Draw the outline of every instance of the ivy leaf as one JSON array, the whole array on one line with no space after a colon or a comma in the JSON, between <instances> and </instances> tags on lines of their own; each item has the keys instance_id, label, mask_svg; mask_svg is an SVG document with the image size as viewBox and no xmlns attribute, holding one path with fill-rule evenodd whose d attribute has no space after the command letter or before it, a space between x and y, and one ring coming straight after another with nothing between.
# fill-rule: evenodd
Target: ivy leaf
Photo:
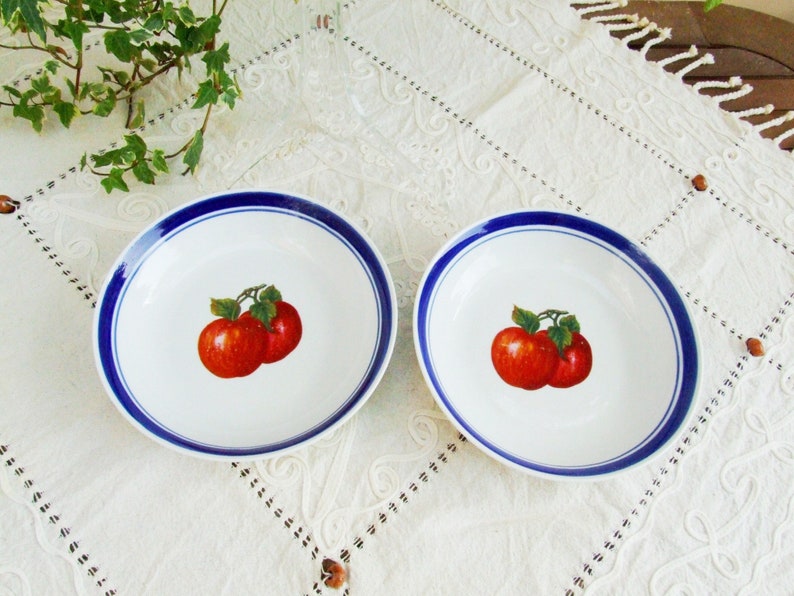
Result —
<instances>
[{"instance_id":1,"label":"ivy leaf","mask_svg":"<svg viewBox=\"0 0 794 596\"><path fill-rule=\"evenodd\" d=\"M51 86L41 95L42 101L46 104L53 104L61 101L61 89Z\"/></svg>"},{"instance_id":2,"label":"ivy leaf","mask_svg":"<svg viewBox=\"0 0 794 596\"><path fill-rule=\"evenodd\" d=\"M129 189L123 178L123 170L120 168L112 168L108 174L108 175L103 178L100 183L109 195L113 189L118 189L128 193Z\"/></svg>"},{"instance_id":3,"label":"ivy leaf","mask_svg":"<svg viewBox=\"0 0 794 596\"><path fill-rule=\"evenodd\" d=\"M57 70L59 69L60 63L55 60L49 60L44 63L44 69L48 71L48 72L52 74L56 74Z\"/></svg>"},{"instance_id":4,"label":"ivy leaf","mask_svg":"<svg viewBox=\"0 0 794 596\"><path fill-rule=\"evenodd\" d=\"M90 30L83 20L75 18L73 19L61 19L53 28L53 32L58 36L70 39L75 49L79 51L83 50L83 38Z\"/></svg>"},{"instance_id":5,"label":"ivy leaf","mask_svg":"<svg viewBox=\"0 0 794 596\"><path fill-rule=\"evenodd\" d=\"M140 127L143 123L145 119L145 102L142 100L140 100L135 103L134 113L132 118L130 121L130 128L134 129Z\"/></svg>"},{"instance_id":6,"label":"ivy leaf","mask_svg":"<svg viewBox=\"0 0 794 596\"><path fill-rule=\"evenodd\" d=\"M155 184L155 174L146 161L140 161L131 169L136 179L146 184Z\"/></svg>"},{"instance_id":7,"label":"ivy leaf","mask_svg":"<svg viewBox=\"0 0 794 596\"><path fill-rule=\"evenodd\" d=\"M44 116L44 111L41 105L28 105L26 100L15 105L12 111L13 116L29 120L34 130L41 133Z\"/></svg>"},{"instance_id":8,"label":"ivy leaf","mask_svg":"<svg viewBox=\"0 0 794 596\"><path fill-rule=\"evenodd\" d=\"M46 42L46 31L44 27L44 23L38 10L33 8L33 3L27 2L23 2L23 8L22 13L30 29L44 42Z\"/></svg>"},{"instance_id":9,"label":"ivy leaf","mask_svg":"<svg viewBox=\"0 0 794 596\"><path fill-rule=\"evenodd\" d=\"M113 81L122 87L128 84L130 80L130 75L126 71L120 70L115 70L98 66L96 67L103 75L103 81L108 82L112 80Z\"/></svg>"},{"instance_id":10,"label":"ivy leaf","mask_svg":"<svg viewBox=\"0 0 794 596\"><path fill-rule=\"evenodd\" d=\"M114 163L131 167L135 162L139 159L134 150L126 146L118 150L117 158Z\"/></svg>"},{"instance_id":11,"label":"ivy leaf","mask_svg":"<svg viewBox=\"0 0 794 596\"><path fill-rule=\"evenodd\" d=\"M221 101L231 109L235 109L236 101L240 96L239 91L235 88L231 88L224 92L220 97Z\"/></svg>"},{"instance_id":12,"label":"ivy leaf","mask_svg":"<svg viewBox=\"0 0 794 596\"><path fill-rule=\"evenodd\" d=\"M187 25L194 25L197 21L195 15L190 7L185 5L178 8L178 15L181 22Z\"/></svg>"},{"instance_id":13,"label":"ivy leaf","mask_svg":"<svg viewBox=\"0 0 794 596\"><path fill-rule=\"evenodd\" d=\"M197 130L193 139L187 149L183 158L183 162L187 165L191 174L194 173L200 159L201 154L203 150L203 134L201 130Z\"/></svg>"},{"instance_id":14,"label":"ivy leaf","mask_svg":"<svg viewBox=\"0 0 794 596\"><path fill-rule=\"evenodd\" d=\"M96 104L91 111L96 115L102 117L106 117L114 110L116 103L116 95L109 88L108 91L107 96Z\"/></svg>"},{"instance_id":15,"label":"ivy leaf","mask_svg":"<svg viewBox=\"0 0 794 596\"><path fill-rule=\"evenodd\" d=\"M165 26L165 21L163 15L159 13L152 13L146 20L143 25L143 28L149 31L154 32L158 32L162 30Z\"/></svg>"},{"instance_id":16,"label":"ivy leaf","mask_svg":"<svg viewBox=\"0 0 794 596\"><path fill-rule=\"evenodd\" d=\"M125 148L131 150L136 159L143 159L147 150L146 142L137 134L124 135L125 144Z\"/></svg>"},{"instance_id":17,"label":"ivy leaf","mask_svg":"<svg viewBox=\"0 0 794 596\"><path fill-rule=\"evenodd\" d=\"M723 0L705 0L704 5L704 11L707 12L715 8L721 4Z\"/></svg>"},{"instance_id":18,"label":"ivy leaf","mask_svg":"<svg viewBox=\"0 0 794 596\"><path fill-rule=\"evenodd\" d=\"M91 160L95 168L99 168L114 164L117 160L118 152L116 151L108 151L103 153L93 154L91 156Z\"/></svg>"},{"instance_id":19,"label":"ivy leaf","mask_svg":"<svg viewBox=\"0 0 794 596\"><path fill-rule=\"evenodd\" d=\"M107 2L104 0L88 0L84 2L82 7L82 16L85 21L90 21L94 23L100 24L104 22L107 10ZM75 17L79 18L77 12L67 4L66 10L66 14L74 19Z\"/></svg>"},{"instance_id":20,"label":"ivy leaf","mask_svg":"<svg viewBox=\"0 0 794 596\"><path fill-rule=\"evenodd\" d=\"M9 94L9 95L17 98L21 98L22 94L19 90L12 86L8 85L3 85L3 90Z\"/></svg>"},{"instance_id":21,"label":"ivy leaf","mask_svg":"<svg viewBox=\"0 0 794 596\"><path fill-rule=\"evenodd\" d=\"M235 320L239 317L241 309L239 304L235 299L227 298L221 299L211 298L210 310L213 315L231 320Z\"/></svg>"},{"instance_id":22,"label":"ivy leaf","mask_svg":"<svg viewBox=\"0 0 794 596\"><path fill-rule=\"evenodd\" d=\"M124 30L113 30L104 34L104 43L107 51L122 62L131 62L133 57L137 52L131 41L129 33Z\"/></svg>"},{"instance_id":23,"label":"ivy leaf","mask_svg":"<svg viewBox=\"0 0 794 596\"><path fill-rule=\"evenodd\" d=\"M512 313L512 320L520 327L530 334L533 334L537 332L540 326L540 319L534 312L515 306Z\"/></svg>"},{"instance_id":24,"label":"ivy leaf","mask_svg":"<svg viewBox=\"0 0 794 596\"><path fill-rule=\"evenodd\" d=\"M157 149L153 151L151 158L152 166L158 171L165 173L169 171L168 165L164 155L164 151L160 149Z\"/></svg>"},{"instance_id":25,"label":"ivy leaf","mask_svg":"<svg viewBox=\"0 0 794 596\"><path fill-rule=\"evenodd\" d=\"M192 109L197 109L209 104L214 104L218 101L219 93L212 82L214 81L207 79L200 84L196 94L197 95L196 100L192 106Z\"/></svg>"},{"instance_id":26,"label":"ivy leaf","mask_svg":"<svg viewBox=\"0 0 794 596\"><path fill-rule=\"evenodd\" d=\"M151 31L145 28L141 28L130 31L129 36L130 42L134 45L139 45L149 40L153 35Z\"/></svg>"},{"instance_id":27,"label":"ivy leaf","mask_svg":"<svg viewBox=\"0 0 794 596\"><path fill-rule=\"evenodd\" d=\"M18 11L27 28L35 33L42 41L46 43L46 32L38 5L43 0L2 0L2 4L0 4L0 12L5 23L8 23L12 18L14 14Z\"/></svg>"},{"instance_id":28,"label":"ivy leaf","mask_svg":"<svg viewBox=\"0 0 794 596\"><path fill-rule=\"evenodd\" d=\"M199 26L195 18L191 23L181 18L174 28L174 35L180 43L181 48L188 53L192 54L201 52L212 42L220 27L221 20L216 14L204 20Z\"/></svg>"},{"instance_id":29,"label":"ivy leaf","mask_svg":"<svg viewBox=\"0 0 794 596\"><path fill-rule=\"evenodd\" d=\"M121 2L116 2L105 0L88 0L94 10L108 17L111 22L120 24L125 20L124 5L130 5L129 1Z\"/></svg>"},{"instance_id":30,"label":"ivy leaf","mask_svg":"<svg viewBox=\"0 0 794 596\"><path fill-rule=\"evenodd\" d=\"M62 101L58 101L53 104L53 109L58 115L61 123L65 128L69 128L72 121L79 111L73 103Z\"/></svg>"},{"instance_id":31,"label":"ivy leaf","mask_svg":"<svg viewBox=\"0 0 794 596\"><path fill-rule=\"evenodd\" d=\"M197 32L200 38L195 41L201 44L201 47L213 39L220 29L221 19L218 15L212 15L202 22L198 27Z\"/></svg>"},{"instance_id":32,"label":"ivy leaf","mask_svg":"<svg viewBox=\"0 0 794 596\"><path fill-rule=\"evenodd\" d=\"M225 72L221 72L218 76L218 81L221 91L220 100L231 109L235 108L236 101L242 94L241 90L236 80L231 77Z\"/></svg>"},{"instance_id":33,"label":"ivy leaf","mask_svg":"<svg viewBox=\"0 0 794 596\"><path fill-rule=\"evenodd\" d=\"M52 85L48 75L45 73L40 76L31 80L31 89L40 95L42 102L49 104L55 103L60 100L61 93L59 89Z\"/></svg>"},{"instance_id":34,"label":"ivy leaf","mask_svg":"<svg viewBox=\"0 0 794 596\"><path fill-rule=\"evenodd\" d=\"M79 90L79 99L83 100L90 96L95 99L99 99L104 91L105 87L104 85L100 83L89 82L81 84L81 88Z\"/></svg>"},{"instance_id":35,"label":"ivy leaf","mask_svg":"<svg viewBox=\"0 0 794 596\"><path fill-rule=\"evenodd\" d=\"M157 62L152 59L142 59L137 63L148 72L152 73L156 70L157 66ZM148 49L150 51L152 50L151 45Z\"/></svg>"},{"instance_id":36,"label":"ivy leaf","mask_svg":"<svg viewBox=\"0 0 794 596\"><path fill-rule=\"evenodd\" d=\"M46 94L54 89L50 81L49 77L46 73L38 77L31 80L31 88L35 90L38 93L42 95Z\"/></svg>"},{"instance_id":37,"label":"ivy leaf","mask_svg":"<svg viewBox=\"0 0 794 596\"><path fill-rule=\"evenodd\" d=\"M229 43L225 42L219 49L207 51L201 59L205 64L208 73L222 73L226 64L230 62Z\"/></svg>"},{"instance_id":38,"label":"ivy leaf","mask_svg":"<svg viewBox=\"0 0 794 596\"><path fill-rule=\"evenodd\" d=\"M174 23L179 22L179 14L174 6L172 2L167 2L162 9L162 17L166 23Z\"/></svg>"},{"instance_id":39,"label":"ivy leaf","mask_svg":"<svg viewBox=\"0 0 794 596\"><path fill-rule=\"evenodd\" d=\"M19 5L19 0L2 0L0 3L0 15L4 23L8 23L11 19L14 13L17 9Z\"/></svg>"}]
</instances>

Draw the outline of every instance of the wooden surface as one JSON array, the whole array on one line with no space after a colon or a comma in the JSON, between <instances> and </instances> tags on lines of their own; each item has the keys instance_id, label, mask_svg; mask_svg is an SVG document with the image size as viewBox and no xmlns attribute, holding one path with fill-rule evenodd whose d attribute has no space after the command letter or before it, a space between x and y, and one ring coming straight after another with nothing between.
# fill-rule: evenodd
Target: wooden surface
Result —
<instances>
[{"instance_id":1,"label":"wooden surface","mask_svg":"<svg viewBox=\"0 0 794 596\"><path fill-rule=\"evenodd\" d=\"M753 92L740 98L722 103L723 109L738 112L771 104L775 109L769 114L748 116L747 120L757 125L779 117L794 109L794 24L753 10L723 5L705 14L702 2L669 2L630 0L627 7L611 10L615 14L635 14L657 24L661 28L671 28L671 38L652 47L647 53L648 59L656 61L687 51L693 45L699 49L699 56L709 53L714 56L714 64L701 66L683 77L686 83L695 84L702 81L727 80L733 76L740 76L743 82L752 85ZM768 128L761 133L768 138L774 138L794 125L794 120L782 125ZM794 150L794 135L783 140L781 147L787 150ZM666 67L672 71L679 71L688 61L679 61ZM648 38L629 43L630 47L642 48ZM703 89L702 93L726 93L725 89ZM613 36L621 38L634 31L614 31ZM597 12L590 17L604 16L610 12Z\"/></svg>"}]
</instances>

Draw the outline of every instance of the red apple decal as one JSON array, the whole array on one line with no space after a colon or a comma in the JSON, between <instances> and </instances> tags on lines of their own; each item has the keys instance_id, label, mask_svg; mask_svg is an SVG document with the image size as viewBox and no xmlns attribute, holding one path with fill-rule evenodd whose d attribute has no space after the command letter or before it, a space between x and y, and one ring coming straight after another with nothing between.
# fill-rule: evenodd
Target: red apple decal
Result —
<instances>
[{"instance_id":1,"label":"red apple decal","mask_svg":"<svg viewBox=\"0 0 794 596\"><path fill-rule=\"evenodd\" d=\"M296 348L302 337L302 323L297 309L289 303L282 300L281 294L274 285L262 284L244 290L237 298L210 299L210 312L218 318L205 326L199 335L198 352L201 362L209 372L223 379L250 375L262 364L268 364L283 359ZM253 301L248 309L242 313L242 304L247 300Z\"/></svg>"},{"instance_id":2,"label":"red apple decal","mask_svg":"<svg viewBox=\"0 0 794 596\"><path fill-rule=\"evenodd\" d=\"M494 368L501 379L509 385L527 390L535 390L548 385L557 388L568 388L583 382L590 374L593 362L591 345L583 335L576 317L566 311L549 309L537 314L514 305L512 320L517 326L504 328L496 334L491 345L491 358ZM551 322L546 329L539 329L544 321Z\"/></svg>"}]
</instances>

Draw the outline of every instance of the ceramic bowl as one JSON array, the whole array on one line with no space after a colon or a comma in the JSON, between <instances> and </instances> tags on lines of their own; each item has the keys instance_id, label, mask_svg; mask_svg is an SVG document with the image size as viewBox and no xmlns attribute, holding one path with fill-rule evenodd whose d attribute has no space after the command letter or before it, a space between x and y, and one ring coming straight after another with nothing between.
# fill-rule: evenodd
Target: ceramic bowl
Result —
<instances>
[{"instance_id":1,"label":"ceramic bowl","mask_svg":"<svg viewBox=\"0 0 794 596\"><path fill-rule=\"evenodd\" d=\"M667 445L682 431L695 399L699 362L697 337L688 309L669 277L634 243L605 225L577 215L547 211L517 211L482 220L457 235L436 254L422 279L414 309L414 342L422 373L437 402L462 433L487 454L508 465L550 478L602 478L641 464ZM585 377L587 349L569 358L564 334L582 336L589 347L590 365ZM557 365L550 364L548 342L536 337L539 333L562 340L553 344ZM521 323L530 323L528 330L514 321L516 311Z\"/></svg>"},{"instance_id":2,"label":"ceramic bowl","mask_svg":"<svg viewBox=\"0 0 794 596\"><path fill-rule=\"evenodd\" d=\"M281 193L251 190L218 194L195 201L163 216L134 239L110 270L98 301L94 325L94 351L100 377L113 403L134 426L154 440L187 454L215 458L239 459L278 455L312 442L340 425L360 408L376 388L389 361L396 337L397 310L393 285L387 267L375 246L350 220L310 199ZM297 344L277 362L263 362L248 373L245 362L259 357L261 329L234 332L249 343L214 329L202 356L198 340L213 321L224 318L211 311L213 297L228 307L240 297L240 312L269 309L261 293L272 284L280 293L280 298L297 310L301 333ZM279 330L272 328L267 337L270 346Z\"/></svg>"}]
</instances>

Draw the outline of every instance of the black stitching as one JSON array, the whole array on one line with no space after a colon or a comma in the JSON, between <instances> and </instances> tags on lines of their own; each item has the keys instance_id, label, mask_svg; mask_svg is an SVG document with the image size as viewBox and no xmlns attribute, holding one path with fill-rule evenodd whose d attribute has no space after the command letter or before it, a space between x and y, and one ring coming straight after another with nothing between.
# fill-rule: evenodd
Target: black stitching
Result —
<instances>
[{"instance_id":1,"label":"black stitching","mask_svg":"<svg viewBox=\"0 0 794 596\"><path fill-rule=\"evenodd\" d=\"M529 59L521 57L515 50L509 48L492 36L477 28L476 33L492 44L506 53L522 66L540 74L552 84L555 88L586 106L586 108L618 130L645 150L649 150L649 144L625 129L624 125L614 118L609 116L593 104L587 101L575 91L553 77L549 73L533 63ZM443 10L461 24L474 31L474 26L464 17L438 0L428 0L433 4ZM652 150L652 154L678 174L685 175L683 168L674 164L671 160Z\"/></svg>"},{"instance_id":2,"label":"black stitching","mask_svg":"<svg viewBox=\"0 0 794 596\"><path fill-rule=\"evenodd\" d=\"M464 435L458 432L457 441L451 441L447 443L444 450L436 454L436 458L429 461L425 470L421 471L418 476L418 481L425 483L429 482L431 478L427 471L438 473L442 470L438 462L445 464L449 462L450 456L458 451L458 444L468 442ZM387 511L397 513L399 503L407 504L410 496L403 490L395 500L390 501L385 507L386 511L381 511L377 514L376 521L366 528L364 535L374 535L379 527L385 525L388 520ZM353 545L359 550L363 549L365 542L364 536L360 535L354 538ZM351 555L349 550L342 550L341 557L346 563L350 563ZM412 493L418 492L419 488L417 481L409 484L408 490Z\"/></svg>"},{"instance_id":3,"label":"black stitching","mask_svg":"<svg viewBox=\"0 0 794 596\"><path fill-rule=\"evenodd\" d=\"M10 468L13 474L22 481L23 487L30 492L30 499L32 503L39 504L37 508L48 524L55 526L59 538L64 539L71 534L71 528L63 524L59 515L51 512L53 506L51 501L47 500L44 492L36 487L36 483L28 477L25 470L10 453L10 448L8 444L0 444L0 464ZM90 555L80 545L79 541L74 539L68 542L64 541L64 548L77 564L84 568L87 576L93 579L97 587L103 587L108 581L107 577L97 577L100 573L99 567L95 565L84 567L90 560ZM104 596L112 596L116 595L116 589L105 589Z\"/></svg>"},{"instance_id":4,"label":"black stitching","mask_svg":"<svg viewBox=\"0 0 794 596\"><path fill-rule=\"evenodd\" d=\"M661 465L651 482L651 488L647 488L628 516L624 518L603 545L603 549L595 554L593 561L600 563L604 560L605 551L613 551L616 547L616 542L621 542L624 536L620 528L629 528L634 520L638 519L648 507L655 494L654 488L662 487L662 477L669 474L668 466L676 466L691 444L694 436L701 434L706 426L717 413L722 402L727 395L726 388L732 389L749 359L747 353L742 353L738 358L735 364L714 394L693 421L686 434L682 437L665 464ZM779 319L787 313L794 301L794 292L787 297L775 318ZM576 576L573 580L574 588L584 589L585 585L580 576ZM592 566L586 561L582 568L585 573L592 576ZM776 367L781 371L781 364ZM770 359L770 365L775 363Z\"/></svg>"},{"instance_id":5,"label":"black stitching","mask_svg":"<svg viewBox=\"0 0 794 596\"><path fill-rule=\"evenodd\" d=\"M310 532L301 525L295 527L295 519L292 517L283 518L284 512L283 508L274 505L274 497L269 495L267 487L263 484L257 476L253 474L251 468L245 466L237 462L233 462L231 465L232 470L236 472L239 478L245 479L250 490L252 490L256 496L271 512L275 518L283 519L283 526L289 533L301 546L309 552L312 559L315 560L319 555L319 548L314 544L314 540Z\"/></svg>"}]
</instances>

